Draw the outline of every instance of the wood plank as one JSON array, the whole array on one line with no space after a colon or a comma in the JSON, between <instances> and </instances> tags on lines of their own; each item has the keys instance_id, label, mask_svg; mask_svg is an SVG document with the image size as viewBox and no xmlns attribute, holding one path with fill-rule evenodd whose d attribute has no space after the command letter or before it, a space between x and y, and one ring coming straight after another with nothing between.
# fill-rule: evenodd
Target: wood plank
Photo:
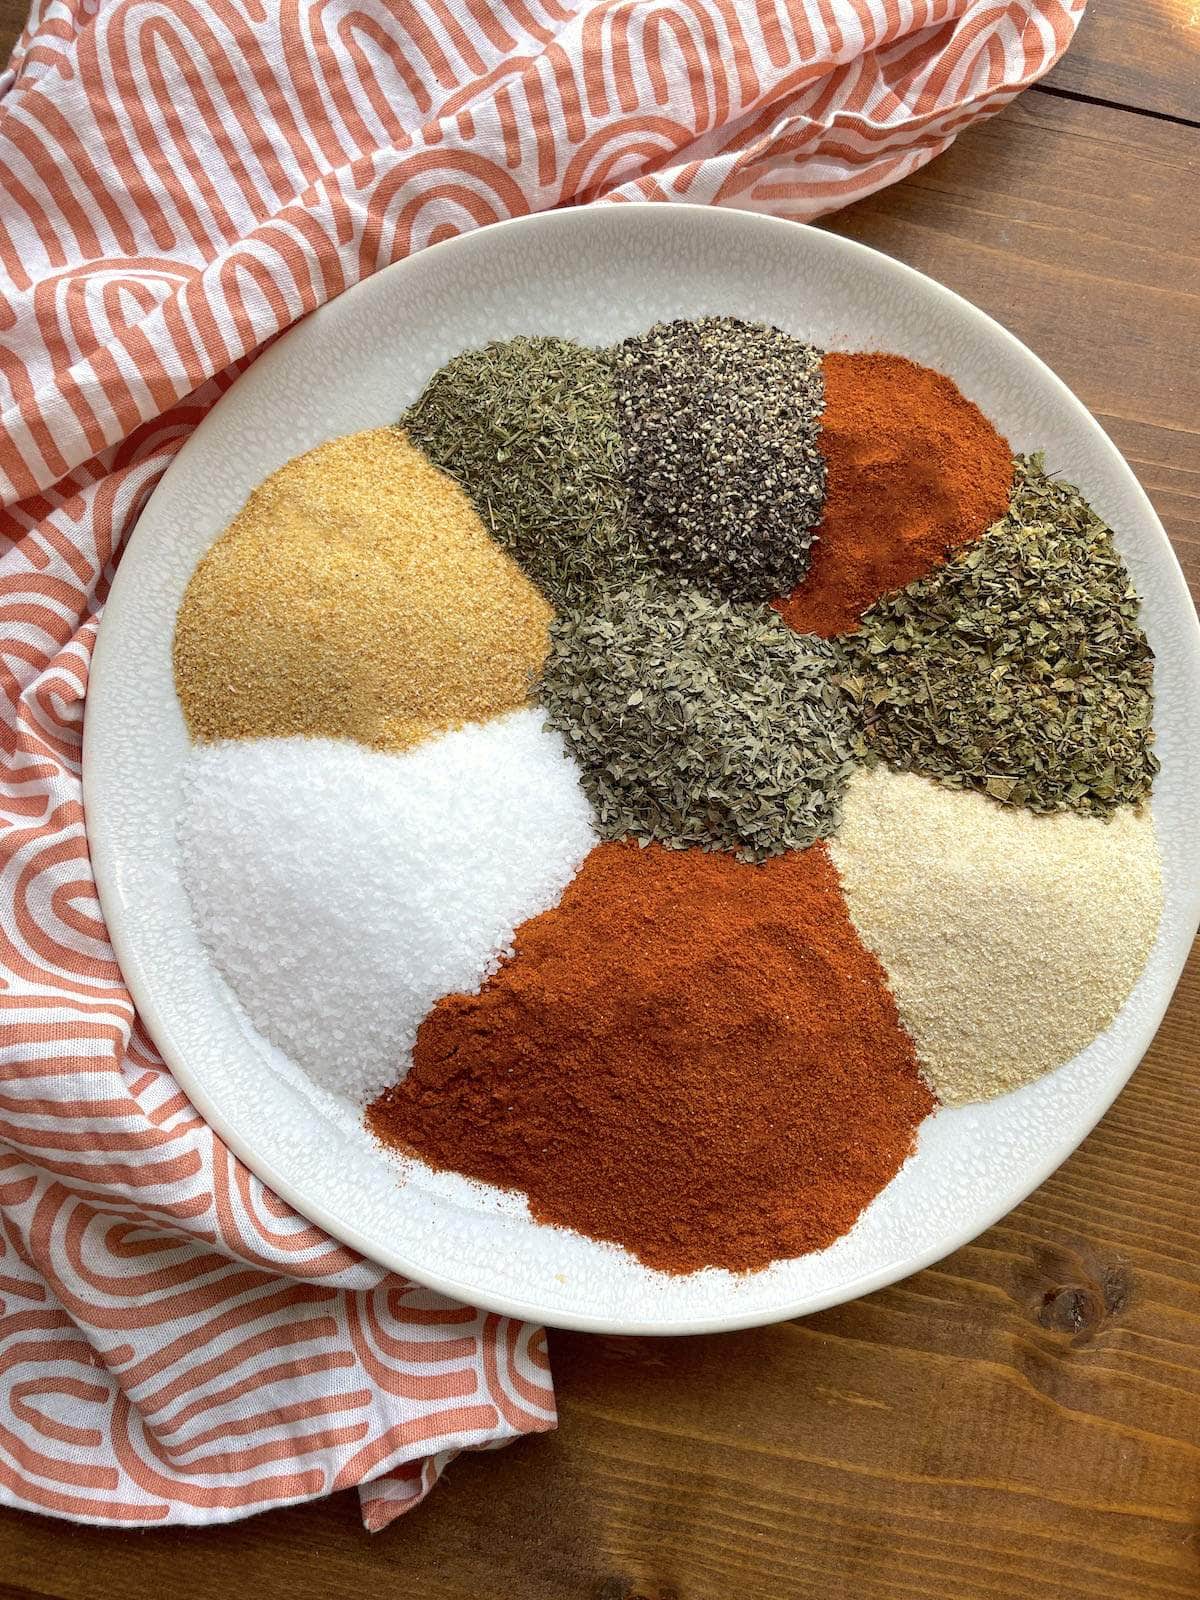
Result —
<instances>
[{"instance_id":1,"label":"wood plank","mask_svg":"<svg viewBox=\"0 0 1200 1600\"><path fill-rule=\"evenodd\" d=\"M1194 0L1090 0L1071 46L1045 82L1052 87L1196 123L1200 122L1200 9Z\"/></svg>"},{"instance_id":2,"label":"wood plank","mask_svg":"<svg viewBox=\"0 0 1200 1600\"><path fill-rule=\"evenodd\" d=\"M14 45L25 25L29 12L28 0L0 0L0 62L6 63Z\"/></svg>"},{"instance_id":3,"label":"wood plank","mask_svg":"<svg viewBox=\"0 0 1200 1600\"><path fill-rule=\"evenodd\" d=\"M1007 1220L938 1266L868 1299L802 1321L720 1338L668 1341L551 1336L561 1412L560 1432L456 1463L426 1505L374 1540L362 1535L352 1494L216 1530L134 1532L78 1528L14 1512L0 1518L0 1597L132 1600L157 1592L204 1600L235 1582L262 1600L358 1600L363 1593L459 1600L1021 1600L1033 1591L1068 1600L1193 1600L1200 1585L1200 1269L1194 1231L1200 1204L1200 959L1194 959L1162 1030L1128 1089L1074 1157ZM1200 585L1200 446L1197 442L1195 136L1169 125L1031 94L916 178L847 212L830 225L900 256L961 290L1028 340L1101 415L1149 487L1195 585Z\"/></svg>"}]
</instances>

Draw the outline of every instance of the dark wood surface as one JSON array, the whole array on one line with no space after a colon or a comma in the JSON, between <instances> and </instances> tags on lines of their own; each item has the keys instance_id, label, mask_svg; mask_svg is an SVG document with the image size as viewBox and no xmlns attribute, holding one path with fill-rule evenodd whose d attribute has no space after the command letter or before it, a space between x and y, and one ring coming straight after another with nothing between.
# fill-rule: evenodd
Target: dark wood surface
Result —
<instances>
[{"instance_id":1,"label":"dark wood surface","mask_svg":"<svg viewBox=\"0 0 1200 1600\"><path fill-rule=\"evenodd\" d=\"M1077 1154L1004 1222L942 1263L891 1289L816 1317L737 1335L680 1341L551 1335L561 1417L559 1432L456 1463L424 1506L375 1539L362 1533L353 1494L217 1530L136 1533L78 1528L19 1513L0 1514L0 1600L219 1596L235 1586L263 1600L337 1600L374 1594L435 1600L1026 1600L1193 1600L1200 1592L1200 967L1195 957L1156 1041L1130 1086ZM1134 465L1159 509L1196 593L1200 591L1200 108L1200 11L1195 0L1094 0L1072 51L1051 78L916 177L831 219L828 225L933 273L1000 319L1039 352L1090 405ZM22 23L21 6L0 0L1 43Z\"/></svg>"},{"instance_id":2,"label":"dark wood surface","mask_svg":"<svg viewBox=\"0 0 1200 1600\"><path fill-rule=\"evenodd\" d=\"M1200 8L1195 0L1091 0L1072 46L1048 80L1055 90L1174 118L1200 127Z\"/></svg>"}]
</instances>

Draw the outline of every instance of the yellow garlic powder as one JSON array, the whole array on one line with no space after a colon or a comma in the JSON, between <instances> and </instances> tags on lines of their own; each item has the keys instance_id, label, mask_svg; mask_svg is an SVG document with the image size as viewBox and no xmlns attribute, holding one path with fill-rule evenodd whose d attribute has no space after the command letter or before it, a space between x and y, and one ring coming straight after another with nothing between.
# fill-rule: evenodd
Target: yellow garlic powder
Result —
<instances>
[{"instance_id":1,"label":"yellow garlic powder","mask_svg":"<svg viewBox=\"0 0 1200 1600\"><path fill-rule=\"evenodd\" d=\"M546 657L551 608L513 560L492 541L468 497L395 428L383 427L331 441L288 463L260 486L194 572L178 615L174 645L175 682L190 731L197 741L302 735L351 739L379 749L402 750L437 732L522 706Z\"/></svg>"}]
</instances>

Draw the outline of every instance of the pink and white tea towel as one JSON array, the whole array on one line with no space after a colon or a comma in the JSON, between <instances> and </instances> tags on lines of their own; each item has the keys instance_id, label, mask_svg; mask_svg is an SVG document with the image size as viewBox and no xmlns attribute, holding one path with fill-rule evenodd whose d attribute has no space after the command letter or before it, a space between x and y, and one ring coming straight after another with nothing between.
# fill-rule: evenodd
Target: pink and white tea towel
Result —
<instances>
[{"instance_id":1,"label":"pink and white tea towel","mask_svg":"<svg viewBox=\"0 0 1200 1600\"><path fill-rule=\"evenodd\" d=\"M138 1025L94 897L80 787L80 746L90 654L113 569L141 507L182 440L267 339L346 287L428 243L503 217L569 203L684 199L810 218L913 172L1051 65L1071 39L1082 0L186 0L39 0L0 87L0 673L0 1498L61 1516L129 1525L216 1521L358 1485L367 1527L379 1528L421 1499L454 1453L553 1426L553 1395L541 1330L450 1303L363 1261L290 1211L237 1162L191 1108Z\"/></svg>"}]
</instances>

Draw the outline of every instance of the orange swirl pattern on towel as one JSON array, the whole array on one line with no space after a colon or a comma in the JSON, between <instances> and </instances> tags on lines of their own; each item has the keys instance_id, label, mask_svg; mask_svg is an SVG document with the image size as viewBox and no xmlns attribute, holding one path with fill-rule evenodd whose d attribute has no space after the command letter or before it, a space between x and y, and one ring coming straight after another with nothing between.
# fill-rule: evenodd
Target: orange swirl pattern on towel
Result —
<instances>
[{"instance_id":1,"label":"orange swirl pattern on towel","mask_svg":"<svg viewBox=\"0 0 1200 1600\"><path fill-rule=\"evenodd\" d=\"M1050 66L1070 40L1083 0L594 0L409 0L403 5L291 0L239 9L211 0L38 0L0 91L0 679L0 1222L0 1499L66 1516L127 1524L214 1521L359 1483L366 1525L376 1529L423 1498L452 1454L553 1425L551 1381L539 1330L451 1304L361 1261L294 1214L242 1168L194 1112L139 1029L95 900L79 786L80 736L90 654L115 560L146 498L181 442L267 339L352 283L419 247L494 220L569 202L683 199L810 218L916 170Z\"/></svg>"}]
</instances>

